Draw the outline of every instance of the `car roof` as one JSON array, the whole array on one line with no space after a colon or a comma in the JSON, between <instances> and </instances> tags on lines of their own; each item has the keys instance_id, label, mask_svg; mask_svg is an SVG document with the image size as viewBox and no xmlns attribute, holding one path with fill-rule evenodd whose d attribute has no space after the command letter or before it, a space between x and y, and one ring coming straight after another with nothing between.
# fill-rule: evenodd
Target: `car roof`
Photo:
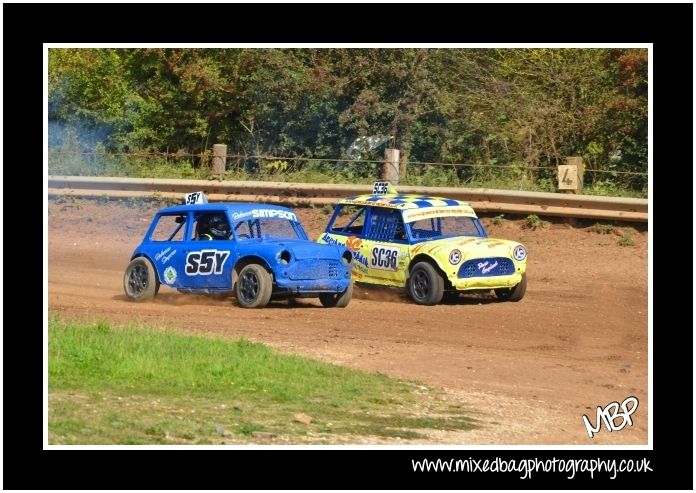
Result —
<instances>
[{"instance_id":1,"label":"car roof","mask_svg":"<svg viewBox=\"0 0 696 493\"><path fill-rule=\"evenodd\" d=\"M191 211L199 211L203 212L208 211L218 211L222 209L232 212L246 212L257 209L277 209L290 212L295 212L291 209L286 207L270 204L239 202L212 202L211 203L184 205L185 204L167 207L160 210L159 213L179 213Z\"/></svg>"},{"instance_id":2,"label":"car roof","mask_svg":"<svg viewBox=\"0 0 696 493\"><path fill-rule=\"evenodd\" d=\"M367 194L365 195L354 195L340 200L339 204L365 205L370 206L405 210L414 209L459 207L463 206L471 210L471 214L466 213L462 215L470 215L476 218L476 214L468 203L460 200L437 197L419 195L391 194L377 195Z\"/></svg>"}]
</instances>

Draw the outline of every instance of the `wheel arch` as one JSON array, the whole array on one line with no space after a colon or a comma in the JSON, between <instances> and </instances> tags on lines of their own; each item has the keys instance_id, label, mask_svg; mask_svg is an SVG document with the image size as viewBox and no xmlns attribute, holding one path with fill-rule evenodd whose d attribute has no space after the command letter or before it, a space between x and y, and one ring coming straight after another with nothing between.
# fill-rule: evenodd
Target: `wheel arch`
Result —
<instances>
[{"instance_id":1,"label":"wheel arch","mask_svg":"<svg viewBox=\"0 0 696 493\"><path fill-rule=\"evenodd\" d=\"M452 285L448 278L448 277L444 270L439 264L436 259L425 253L421 253L412 258L408 267L407 275L405 279L405 285L408 286L408 280L410 276L412 270L415 265L420 262L426 262L432 265L438 273L444 280L444 286L446 290L452 288Z\"/></svg>"},{"instance_id":2,"label":"wheel arch","mask_svg":"<svg viewBox=\"0 0 696 493\"><path fill-rule=\"evenodd\" d=\"M262 266L271 276L273 282L275 282L275 277L274 273L269 264L263 257L256 255L247 255L242 257L237 261L232 269L232 286L233 290L238 278L239 274L243 268L250 264L258 264Z\"/></svg>"},{"instance_id":3,"label":"wheel arch","mask_svg":"<svg viewBox=\"0 0 696 493\"><path fill-rule=\"evenodd\" d=\"M133 255L130 260L131 261L137 258L144 258L148 260L152 265L154 270L157 277L157 280L159 284L163 284L163 280L161 279L159 270L155 261L148 255L142 252L140 252Z\"/></svg>"}]
</instances>

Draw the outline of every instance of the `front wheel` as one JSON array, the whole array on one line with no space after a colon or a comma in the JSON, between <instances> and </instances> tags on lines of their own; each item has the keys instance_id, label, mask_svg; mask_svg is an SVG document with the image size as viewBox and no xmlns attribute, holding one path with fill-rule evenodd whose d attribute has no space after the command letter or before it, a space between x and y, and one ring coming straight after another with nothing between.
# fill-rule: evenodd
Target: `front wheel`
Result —
<instances>
[{"instance_id":1,"label":"front wheel","mask_svg":"<svg viewBox=\"0 0 696 493\"><path fill-rule=\"evenodd\" d=\"M124 290L126 294L131 300L140 301L151 299L157 294L160 284L153 265L147 258L139 257L132 260L127 267L124 276Z\"/></svg>"},{"instance_id":2,"label":"front wheel","mask_svg":"<svg viewBox=\"0 0 696 493\"><path fill-rule=\"evenodd\" d=\"M329 308L337 307L342 308L346 307L352 299L353 286L352 281L344 292L340 293L326 293L319 296L320 301L323 306Z\"/></svg>"},{"instance_id":3,"label":"front wheel","mask_svg":"<svg viewBox=\"0 0 696 493\"><path fill-rule=\"evenodd\" d=\"M494 290L497 297L502 301L510 301L515 302L519 301L524 297L526 290L527 281L526 280L526 274L527 273L523 274L520 282L515 286L511 288L502 288Z\"/></svg>"},{"instance_id":4,"label":"front wheel","mask_svg":"<svg viewBox=\"0 0 696 493\"><path fill-rule=\"evenodd\" d=\"M416 303L424 305L434 305L441 302L444 294L444 281L442 277L430 263L422 261L417 263L411 271L408 282L409 292L411 297Z\"/></svg>"},{"instance_id":5,"label":"front wheel","mask_svg":"<svg viewBox=\"0 0 696 493\"><path fill-rule=\"evenodd\" d=\"M272 292L272 277L263 266L256 264L249 264L240 271L236 286L236 295L238 303L245 308L263 308L269 303Z\"/></svg>"}]
</instances>

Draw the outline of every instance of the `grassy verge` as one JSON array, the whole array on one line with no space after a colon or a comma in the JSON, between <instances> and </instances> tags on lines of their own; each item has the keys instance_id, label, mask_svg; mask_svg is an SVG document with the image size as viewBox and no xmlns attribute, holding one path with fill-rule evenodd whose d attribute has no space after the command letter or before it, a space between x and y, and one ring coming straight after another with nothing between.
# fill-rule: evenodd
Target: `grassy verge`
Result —
<instances>
[{"instance_id":1,"label":"grassy verge","mask_svg":"<svg viewBox=\"0 0 696 493\"><path fill-rule=\"evenodd\" d=\"M49 444L209 444L232 443L375 443L425 439L435 430L469 430L477 425L460 403L422 385L314 361L303 357L276 354L265 346L244 339L233 342L179 334L175 332L131 327L112 327L106 323L83 324L52 318L49 322Z\"/></svg>"}]
</instances>

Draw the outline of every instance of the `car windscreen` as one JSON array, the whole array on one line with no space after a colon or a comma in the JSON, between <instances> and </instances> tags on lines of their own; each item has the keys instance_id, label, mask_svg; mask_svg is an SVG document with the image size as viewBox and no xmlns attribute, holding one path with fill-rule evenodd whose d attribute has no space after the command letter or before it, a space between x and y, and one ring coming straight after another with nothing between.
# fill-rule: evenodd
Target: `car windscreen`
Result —
<instances>
[{"instance_id":1,"label":"car windscreen","mask_svg":"<svg viewBox=\"0 0 696 493\"><path fill-rule=\"evenodd\" d=\"M306 236L300 224L297 222L279 218L260 218L238 221L234 223L235 236L241 241L256 239L306 239Z\"/></svg>"},{"instance_id":2,"label":"car windscreen","mask_svg":"<svg viewBox=\"0 0 696 493\"><path fill-rule=\"evenodd\" d=\"M477 219L472 217L464 216L448 216L446 217L434 217L419 220L409 223L411 235L414 240L418 241L460 236L485 237L485 232Z\"/></svg>"}]
</instances>

